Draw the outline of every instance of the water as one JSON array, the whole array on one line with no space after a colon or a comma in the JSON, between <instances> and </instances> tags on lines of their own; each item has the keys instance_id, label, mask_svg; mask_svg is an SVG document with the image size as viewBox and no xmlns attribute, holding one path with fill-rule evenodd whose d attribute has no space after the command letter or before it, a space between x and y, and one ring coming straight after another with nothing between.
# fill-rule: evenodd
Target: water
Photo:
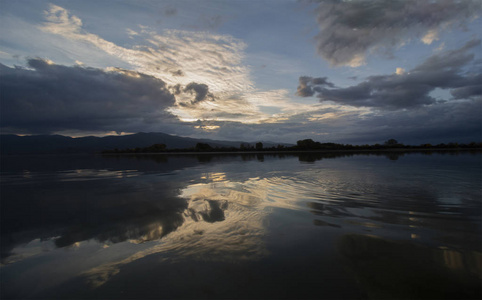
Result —
<instances>
[{"instance_id":1,"label":"water","mask_svg":"<svg viewBox=\"0 0 482 300\"><path fill-rule=\"evenodd\" d=\"M379 298L480 298L482 273L482 153L449 153L427 155L418 153L374 155L332 154L262 155L46 156L1 157L1 298L115 298L298 298L354 299Z\"/></svg>"}]
</instances>

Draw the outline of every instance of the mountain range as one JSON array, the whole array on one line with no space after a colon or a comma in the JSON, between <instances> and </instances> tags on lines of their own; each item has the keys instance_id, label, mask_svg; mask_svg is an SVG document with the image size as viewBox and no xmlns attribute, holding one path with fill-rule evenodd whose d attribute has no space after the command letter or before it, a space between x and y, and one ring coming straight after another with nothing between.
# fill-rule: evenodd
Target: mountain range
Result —
<instances>
[{"instance_id":1,"label":"mountain range","mask_svg":"<svg viewBox=\"0 0 482 300\"><path fill-rule=\"evenodd\" d=\"M147 147L156 144L165 144L168 149L182 149L194 147L198 143L204 143L208 144L212 147L239 147L242 143L254 146L255 142L229 141L189 138L171 135L158 132L138 133L130 135L97 137L92 136L76 138L58 135L38 135L28 136L6 135L0 135L0 152L3 154L36 154L59 153L96 153L104 150L133 148L140 147ZM267 147L277 146L279 143L267 142L262 141L263 145ZM290 146L290 144L281 143L283 145Z\"/></svg>"}]
</instances>

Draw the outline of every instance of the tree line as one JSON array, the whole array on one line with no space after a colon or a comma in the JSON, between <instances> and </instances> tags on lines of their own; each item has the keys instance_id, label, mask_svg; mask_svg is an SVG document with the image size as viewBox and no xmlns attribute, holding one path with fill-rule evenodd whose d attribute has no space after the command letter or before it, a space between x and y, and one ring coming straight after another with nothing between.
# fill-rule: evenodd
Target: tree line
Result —
<instances>
[{"instance_id":1,"label":"tree line","mask_svg":"<svg viewBox=\"0 0 482 300\"><path fill-rule=\"evenodd\" d=\"M212 146L207 143L197 143L194 147L186 148L182 148L168 149L165 144L154 144L150 146L141 148L141 147L122 149L105 150L101 152L107 154L124 153L162 153L166 152L170 153L181 152L249 152L272 151L323 151L346 150L378 150L401 149L482 149L482 142L477 143L473 142L467 144L451 143L446 144L444 143L434 145L430 144L412 145L405 145L394 139L389 139L382 144L364 145L358 145L331 143L322 143L314 141L311 139L306 139L302 140L298 140L295 146L287 146L280 144L270 147L264 147L262 142L258 142L253 145L246 143L241 143L239 147L224 147Z\"/></svg>"}]
</instances>

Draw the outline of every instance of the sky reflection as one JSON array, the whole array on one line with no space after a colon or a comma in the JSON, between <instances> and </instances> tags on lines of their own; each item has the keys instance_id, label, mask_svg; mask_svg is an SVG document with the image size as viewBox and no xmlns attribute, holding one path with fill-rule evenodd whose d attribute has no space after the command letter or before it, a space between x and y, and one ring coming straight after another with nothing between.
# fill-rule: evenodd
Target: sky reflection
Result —
<instances>
[{"instance_id":1,"label":"sky reflection","mask_svg":"<svg viewBox=\"0 0 482 300\"><path fill-rule=\"evenodd\" d=\"M46 170L37 162L26 168L2 170L2 260L3 286L9 286L9 293L26 297L55 293L55 286L84 285L99 291L109 289L130 276L128 270L147 261L160 267L192 261L213 264L233 264L255 262L267 267L272 260L286 262L298 256L295 251L304 250L296 268L309 268L310 260L334 260L338 252L346 256L346 264L360 276L369 276L366 270L359 270L358 255L349 247L378 247L378 242L367 237L378 238L396 249L401 241L422 247L437 257L433 264L452 270L463 269L469 276L480 276L481 238L480 167L473 162L481 157L471 155L453 156L409 154L394 160L376 156L330 155L325 156L317 154L309 157L264 155L262 160L255 156L176 156L108 157L86 163L83 157L64 168L54 163ZM37 290L22 293L20 281L29 283L46 271L44 279L50 283ZM333 246L341 239L341 246L334 252ZM52 265L66 265L50 272ZM357 237L345 239L350 234Z\"/></svg>"}]
</instances>

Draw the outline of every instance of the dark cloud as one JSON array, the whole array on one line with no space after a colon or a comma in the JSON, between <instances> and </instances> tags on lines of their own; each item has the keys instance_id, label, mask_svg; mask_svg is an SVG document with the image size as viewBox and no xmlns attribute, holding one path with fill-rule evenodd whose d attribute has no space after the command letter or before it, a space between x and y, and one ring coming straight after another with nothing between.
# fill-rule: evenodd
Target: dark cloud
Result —
<instances>
[{"instance_id":1,"label":"dark cloud","mask_svg":"<svg viewBox=\"0 0 482 300\"><path fill-rule=\"evenodd\" d=\"M452 95L455 99L465 99L470 98L472 97L477 99L481 99L482 93L482 84L477 84L479 85L472 85L454 89L450 91ZM477 76L479 81L477 82L482 82L482 77L480 74Z\"/></svg>"},{"instance_id":2,"label":"dark cloud","mask_svg":"<svg viewBox=\"0 0 482 300\"><path fill-rule=\"evenodd\" d=\"M452 50L431 56L422 63L413 69L413 71L436 71L457 70L461 68L461 66L465 65L470 62L474 59L474 55L469 51L481 44L481 39L474 39L469 41L459 49Z\"/></svg>"},{"instance_id":3,"label":"dark cloud","mask_svg":"<svg viewBox=\"0 0 482 300\"><path fill-rule=\"evenodd\" d=\"M193 105L206 100L210 100L214 101L215 98L213 94L209 92L209 87L205 84L201 84L193 82L191 82L184 88L184 92L194 93L195 94L195 98L191 102L192 106Z\"/></svg>"},{"instance_id":4,"label":"dark cloud","mask_svg":"<svg viewBox=\"0 0 482 300\"><path fill-rule=\"evenodd\" d=\"M176 71L171 71L172 75L175 76L184 76L184 72L180 69Z\"/></svg>"},{"instance_id":5,"label":"dark cloud","mask_svg":"<svg viewBox=\"0 0 482 300\"><path fill-rule=\"evenodd\" d=\"M426 43L430 43L436 36L439 30L446 30L456 26L462 26L469 22L474 16L481 15L481 6L479 0L466 0L462 1L450 0L444 1L384 0L348 1L324 0L319 2L317 9L317 20L321 31L316 37L318 53L332 64L336 66L345 65L355 66L361 63L367 54L374 51L382 51L386 54L391 54L392 50L408 39L415 37L424 39ZM429 33L433 34L432 38L427 37Z\"/></svg>"},{"instance_id":6,"label":"dark cloud","mask_svg":"<svg viewBox=\"0 0 482 300\"><path fill-rule=\"evenodd\" d=\"M178 95L182 93L182 86L179 84L175 84L177 85L169 86L170 91L175 95Z\"/></svg>"},{"instance_id":7,"label":"dark cloud","mask_svg":"<svg viewBox=\"0 0 482 300\"><path fill-rule=\"evenodd\" d=\"M334 87L334 85L330 82L328 82L326 77L319 78L315 78L306 76L301 76L299 79L299 87L298 85L296 94L303 97L307 97L312 96L316 93L314 89L317 88L324 86L330 87Z\"/></svg>"},{"instance_id":8,"label":"dark cloud","mask_svg":"<svg viewBox=\"0 0 482 300\"><path fill-rule=\"evenodd\" d=\"M332 101L340 104L361 107L373 107L390 110L416 107L433 104L438 101L429 94L437 88L450 90L455 99L480 99L482 76L479 68L478 73L467 72L464 67L473 60L474 56L471 50L480 46L480 40L472 40L461 48L432 56L418 66L408 72L388 75L372 76L357 85L344 88L327 88L334 86L326 84L326 78L321 78L319 85L308 77L300 77L300 83L297 94L305 97L314 95L322 101Z\"/></svg>"},{"instance_id":9,"label":"dark cloud","mask_svg":"<svg viewBox=\"0 0 482 300\"><path fill-rule=\"evenodd\" d=\"M144 124L162 123L167 120L176 121L175 117L165 110L175 104L174 95L166 89L166 84L162 80L141 73L119 69L109 71L93 68L87 68L76 66L72 67L53 64L41 59L28 59L28 68L15 67L11 68L0 64L0 88L2 92L0 106L0 119L2 130L7 128L11 131L15 130L28 133L50 133L63 130L117 130L128 131Z\"/></svg>"}]
</instances>

